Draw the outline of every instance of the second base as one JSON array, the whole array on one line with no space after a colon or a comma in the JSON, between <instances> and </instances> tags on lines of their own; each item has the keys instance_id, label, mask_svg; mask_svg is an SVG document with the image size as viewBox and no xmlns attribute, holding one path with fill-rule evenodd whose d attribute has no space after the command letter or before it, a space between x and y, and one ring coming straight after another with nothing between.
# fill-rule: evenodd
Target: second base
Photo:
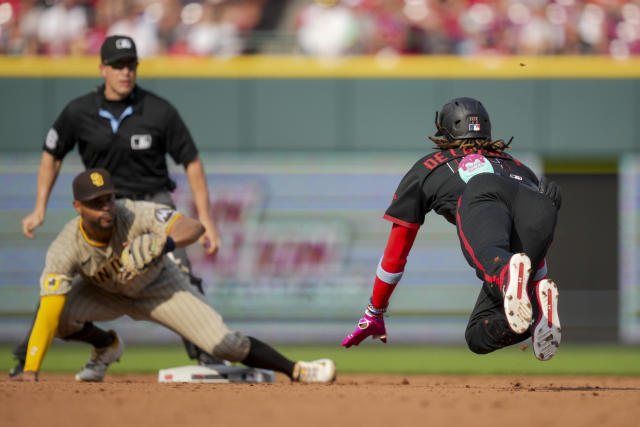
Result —
<instances>
[{"instance_id":1,"label":"second base","mask_svg":"<svg viewBox=\"0 0 640 427\"><path fill-rule=\"evenodd\" d=\"M275 375L273 371L262 369L239 366L217 365L192 365L158 370L158 382L163 383L227 383L234 382L257 383L271 383L275 382Z\"/></svg>"}]
</instances>

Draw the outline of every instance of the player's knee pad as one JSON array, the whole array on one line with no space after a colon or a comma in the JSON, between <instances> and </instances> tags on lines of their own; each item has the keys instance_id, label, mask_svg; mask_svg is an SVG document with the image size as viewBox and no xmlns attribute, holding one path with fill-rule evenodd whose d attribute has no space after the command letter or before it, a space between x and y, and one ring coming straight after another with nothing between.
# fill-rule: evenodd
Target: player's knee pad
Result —
<instances>
[{"instance_id":1,"label":"player's knee pad","mask_svg":"<svg viewBox=\"0 0 640 427\"><path fill-rule=\"evenodd\" d=\"M214 346L212 355L217 358L233 362L244 360L247 356L250 348L250 342L247 336L237 331L231 331L224 335L223 339L218 344Z\"/></svg>"}]
</instances>

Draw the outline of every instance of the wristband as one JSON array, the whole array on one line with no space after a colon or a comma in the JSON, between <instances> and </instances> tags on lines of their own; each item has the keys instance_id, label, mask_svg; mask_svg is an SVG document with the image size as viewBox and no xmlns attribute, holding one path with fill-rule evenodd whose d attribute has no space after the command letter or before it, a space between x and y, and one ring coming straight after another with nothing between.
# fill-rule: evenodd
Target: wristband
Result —
<instances>
[{"instance_id":1,"label":"wristband","mask_svg":"<svg viewBox=\"0 0 640 427\"><path fill-rule=\"evenodd\" d=\"M375 308L370 298L366 311L366 313L374 317L379 317L383 316L387 309L387 307L381 308Z\"/></svg>"},{"instance_id":2,"label":"wristband","mask_svg":"<svg viewBox=\"0 0 640 427\"><path fill-rule=\"evenodd\" d=\"M176 247L175 242L171 237L167 236L165 245L163 251L163 253L172 252Z\"/></svg>"}]
</instances>

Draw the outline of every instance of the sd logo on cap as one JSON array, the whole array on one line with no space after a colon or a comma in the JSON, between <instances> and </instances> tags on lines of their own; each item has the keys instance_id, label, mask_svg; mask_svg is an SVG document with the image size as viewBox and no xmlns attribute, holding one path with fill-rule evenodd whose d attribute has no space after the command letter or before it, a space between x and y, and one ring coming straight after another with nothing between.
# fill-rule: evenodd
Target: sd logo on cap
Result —
<instances>
[{"instance_id":1,"label":"sd logo on cap","mask_svg":"<svg viewBox=\"0 0 640 427\"><path fill-rule=\"evenodd\" d=\"M111 180L111 177L108 171L100 168L89 169L76 176L73 181L73 191L74 199L80 201L88 201L107 194L115 194L115 189Z\"/></svg>"}]
</instances>

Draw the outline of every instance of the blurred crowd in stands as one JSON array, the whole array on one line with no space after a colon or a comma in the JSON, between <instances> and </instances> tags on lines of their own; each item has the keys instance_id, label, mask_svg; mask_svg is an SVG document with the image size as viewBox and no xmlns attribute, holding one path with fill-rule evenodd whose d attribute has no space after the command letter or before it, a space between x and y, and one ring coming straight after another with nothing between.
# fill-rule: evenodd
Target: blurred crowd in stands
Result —
<instances>
[{"instance_id":1,"label":"blurred crowd in stands","mask_svg":"<svg viewBox=\"0 0 640 427\"><path fill-rule=\"evenodd\" d=\"M4 0L0 0L0 55L96 55L103 39L110 34L127 34L135 39L142 57L161 55L190 55L231 57L242 54L296 54L334 56L367 54L544 55L569 54L597 54L623 58L640 54L640 0Z\"/></svg>"}]
</instances>

